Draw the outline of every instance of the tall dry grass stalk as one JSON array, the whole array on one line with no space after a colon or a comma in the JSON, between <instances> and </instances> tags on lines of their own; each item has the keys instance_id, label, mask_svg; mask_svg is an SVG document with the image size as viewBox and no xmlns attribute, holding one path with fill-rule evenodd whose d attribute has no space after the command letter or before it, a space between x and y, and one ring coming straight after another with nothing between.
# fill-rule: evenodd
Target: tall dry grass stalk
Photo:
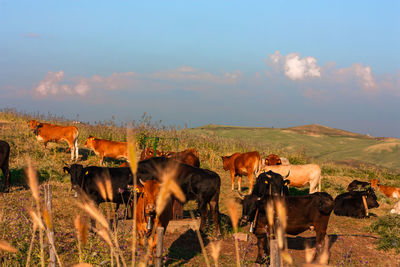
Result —
<instances>
[{"instance_id":1,"label":"tall dry grass stalk","mask_svg":"<svg viewBox=\"0 0 400 267\"><path fill-rule=\"evenodd\" d=\"M133 188L136 189L137 185L137 172L138 166L136 148L136 144L135 135L132 129L133 128L127 127L127 148L129 165L133 176ZM132 246L131 250L132 254L132 262L131 267L135 267L136 263L136 247L137 243L136 234L136 225L137 221L136 214L135 210L132 211L133 216L132 231ZM133 189L133 207L136 207L137 203L137 191Z\"/></svg>"},{"instance_id":2,"label":"tall dry grass stalk","mask_svg":"<svg viewBox=\"0 0 400 267\"><path fill-rule=\"evenodd\" d=\"M82 220L81 216L79 215L75 217L74 224L77 233L78 247L79 258L79 262L83 262L82 247L82 245L85 245L87 241L88 235L88 229L87 222Z\"/></svg>"},{"instance_id":3,"label":"tall dry grass stalk","mask_svg":"<svg viewBox=\"0 0 400 267\"><path fill-rule=\"evenodd\" d=\"M219 263L219 261L218 263L221 247L221 241L215 241L217 242L212 242L210 243L211 251L211 255L214 261L215 267L218 267Z\"/></svg>"},{"instance_id":4,"label":"tall dry grass stalk","mask_svg":"<svg viewBox=\"0 0 400 267\"><path fill-rule=\"evenodd\" d=\"M205 251L204 243L202 239L201 234L199 228L200 227L196 227L196 232L202 251L202 253L205 259L206 265L208 267L212 266L210 265L206 250ZM192 211L190 211L190 215L193 221L196 222L195 218ZM197 224L196 226L198 226Z\"/></svg>"},{"instance_id":5,"label":"tall dry grass stalk","mask_svg":"<svg viewBox=\"0 0 400 267\"><path fill-rule=\"evenodd\" d=\"M40 248L40 252L41 266L43 267L45 266L44 261L44 247L43 230L44 228L40 218L39 217L40 213L41 215L40 208L40 195L37 175L36 170L32 167L30 159L28 161L28 166L26 170L26 172L28 179L28 183L32 193L32 195L35 200L37 213L35 214L38 221L40 221L39 226L39 232Z\"/></svg>"},{"instance_id":6,"label":"tall dry grass stalk","mask_svg":"<svg viewBox=\"0 0 400 267\"><path fill-rule=\"evenodd\" d=\"M3 240L0 240L0 249L8 252L15 253L18 251L18 250L7 242Z\"/></svg>"},{"instance_id":7,"label":"tall dry grass stalk","mask_svg":"<svg viewBox=\"0 0 400 267\"><path fill-rule=\"evenodd\" d=\"M231 200L228 200L227 204L229 215L231 219L235 234L236 232L237 234L238 227L239 215L238 217L237 207L234 200L233 199L229 199ZM237 266L240 266L240 259L239 250L239 246L237 238L234 238L235 245L236 263Z\"/></svg>"}]
</instances>

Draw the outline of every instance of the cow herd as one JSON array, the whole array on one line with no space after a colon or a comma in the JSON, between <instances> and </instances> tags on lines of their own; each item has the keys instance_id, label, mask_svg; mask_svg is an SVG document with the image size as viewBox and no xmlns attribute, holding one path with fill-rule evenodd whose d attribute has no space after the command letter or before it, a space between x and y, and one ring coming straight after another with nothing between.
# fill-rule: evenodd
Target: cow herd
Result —
<instances>
[{"instance_id":1,"label":"cow herd","mask_svg":"<svg viewBox=\"0 0 400 267\"><path fill-rule=\"evenodd\" d=\"M222 156L222 166L225 171L229 171L231 178L231 190L235 190L235 177L238 177L238 200L242 205L241 226L251 222L252 233L257 237L258 253L256 263L264 263L269 251L268 237L271 233L272 226L269 217L268 203L282 202L286 208L285 228L287 234L296 235L310 229L315 231L317 252L323 247L330 216L332 211L337 215L358 218L369 217L369 209L379 207L374 191L379 190L388 197L400 198L400 189L382 185L374 178L370 183L355 180L347 186L348 192L338 195L335 199L327 193L321 191L321 169L317 164L291 165L287 159L271 154L263 159L258 151L244 153L237 153L227 156ZM198 152L193 148L178 152L162 152L149 148L142 151L136 175L132 174L126 163L124 167L103 167L104 157L119 158L127 158L127 143L111 141L89 136L84 145L99 156L100 166L84 166L77 163L64 167L63 171L71 177L71 187L77 195L84 195L98 205L106 201L115 202L117 210L121 204L128 208L127 217L132 217L133 212L136 212L138 233L140 241L150 233L153 227L158 226L167 227L170 220L182 217L182 203L175 198L167 199L162 214L156 214L157 199L165 174L173 170L175 182L179 186L185 197L184 201L193 200L197 202L200 215L200 230L203 231L208 221L208 212L210 211L216 234L220 235L219 214L219 205L221 178L216 172L201 168ZM71 151L71 160L78 161L78 129L74 126L60 126L31 120L27 123L39 141L43 141L44 151L48 142L66 141ZM4 186L7 190L9 184L9 169L8 165L10 150L8 143L0 140L0 166L5 177ZM289 186L300 187L309 184L309 194L304 196L291 196ZM99 187L99 179L108 179L112 189L105 198ZM242 195L242 176L249 176L249 195ZM137 183L137 205L133 208L132 185ZM400 212L400 204L397 210L391 212Z\"/></svg>"}]
</instances>

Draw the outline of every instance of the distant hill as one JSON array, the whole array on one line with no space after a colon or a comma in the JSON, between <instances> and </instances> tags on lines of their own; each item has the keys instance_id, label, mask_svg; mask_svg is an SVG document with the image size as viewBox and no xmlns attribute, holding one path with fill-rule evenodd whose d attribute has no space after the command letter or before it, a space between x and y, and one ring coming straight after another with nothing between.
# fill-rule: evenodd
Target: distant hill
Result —
<instances>
[{"instance_id":1,"label":"distant hill","mask_svg":"<svg viewBox=\"0 0 400 267\"><path fill-rule=\"evenodd\" d=\"M352 164L365 164L394 169L400 169L400 139L394 138L378 138L315 124L286 128L241 127L236 126L216 125L208 125L188 130L194 133L229 138L239 138L252 140L253 142L266 143L270 150L280 152L284 151L293 152L299 151L304 152L307 156L319 161L328 162L336 162Z\"/></svg>"}]
</instances>

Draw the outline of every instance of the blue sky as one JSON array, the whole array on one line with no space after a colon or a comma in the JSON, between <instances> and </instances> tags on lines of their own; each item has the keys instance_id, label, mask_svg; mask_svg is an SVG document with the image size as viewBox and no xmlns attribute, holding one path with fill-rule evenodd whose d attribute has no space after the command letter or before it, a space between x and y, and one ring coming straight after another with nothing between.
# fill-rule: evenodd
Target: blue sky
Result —
<instances>
[{"instance_id":1,"label":"blue sky","mask_svg":"<svg viewBox=\"0 0 400 267\"><path fill-rule=\"evenodd\" d=\"M75 118L77 113L83 121L110 120L113 114L117 120L128 121L138 119L145 112L168 125L186 125L193 127L211 123L244 126L287 127L313 123L378 136L400 136L400 16L400 1L146 1L0 1L0 107L15 108L20 111L49 113Z\"/></svg>"}]
</instances>

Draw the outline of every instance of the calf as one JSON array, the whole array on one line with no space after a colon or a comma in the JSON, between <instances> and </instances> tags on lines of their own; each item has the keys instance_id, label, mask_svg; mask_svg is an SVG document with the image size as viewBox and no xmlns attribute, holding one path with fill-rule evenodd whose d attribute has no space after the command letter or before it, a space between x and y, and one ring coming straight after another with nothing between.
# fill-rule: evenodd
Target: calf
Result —
<instances>
[{"instance_id":1,"label":"calf","mask_svg":"<svg viewBox=\"0 0 400 267\"><path fill-rule=\"evenodd\" d=\"M175 159L176 160L182 163L190 165L196 167L200 167L199 155L196 149L194 148L190 148L180 152L166 152L162 154L161 155L167 158Z\"/></svg>"},{"instance_id":2,"label":"calf","mask_svg":"<svg viewBox=\"0 0 400 267\"><path fill-rule=\"evenodd\" d=\"M348 185L347 190L348 191L355 191L364 190L371 186L371 184L367 182L363 182L358 180L354 180Z\"/></svg>"},{"instance_id":3,"label":"calf","mask_svg":"<svg viewBox=\"0 0 400 267\"><path fill-rule=\"evenodd\" d=\"M378 190L387 196L387 197L400 198L400 188L391 186L381 185L379 184L377 179L373 179L369 182L371 183L371 187L375 189L376 190Z\"/></svg>"},{"instance_id":4,"label":"calf","mask_svg":"<svg viewBox=\"0 0 400 267\"><path fill-rule=\"evenodd\" d=\"M10 146L6 141L0 140L0 167L2 171L4 176L3 189L3 190L7 190L9 188L10 184L10 180L9 163Z\"/></svg>"},{"instance_id":5,"label":"calf","mask_svg":"<svg viewBox=\"0 0 400 267\"><path fill-rule=\"evenodd\" d=\"M357 218L364 218L368 216L368 209L375 208L379 207L379 203L377 202L377 198L373 190L374 189L368 189L364 191L353 191L344 193L339 195L335 198L334 213L340 216L347 216Z\"/></svg>"},{"instance_id":6,"label":"calf","mask_svg":"<svg viewBox=\"0 0 400 267\"><path fill-rule=\"evenodd\" d=\"M127 143L125 142L120 142L107 140L96 138L92 136L89 136L86 141L85 143L85 147L86 147L93 150L95 154L99 156L100 160L100 165L103 165L103 161L104 157L108 157L116 159L123 158L127 159Z\"/></svg>"},{"instance_id":7,"label":"calf","mask_svg":"<svg viewBox=\"0 0 400 267\"><path fill-rule=\"evenodd\" d=\"M265 165L269 166L274 165L282 165L282 162L279 156L275 154L269 154L265 159Z\"/></svg>"},{"instance_id":8,"label":"calf","mask_svg":"<svg viewBox=\"0 0 400 267\"><path fill-rule=\"evenodd\" d=\"M333 198L328 194L324 192L318 192L310 195L302 196L266 196L262 198L252 195L247 195L242 202L243 207L241 221L242 226L251 221L258 215L256 222L254 234L256 235L257 239L258 252L256 262L260 264L264 262L264 253L269 256L269 247L267 235L270 227L268 221L265 207L269 201L275 202L282 201L286 206L287 222L286 233L292 235L297 235L309 229L315 229L316 233L316 245L318 253L324 245L324 239L328 225L330 215L334 206Z\"/></svg>"},{"instance_id":9,"label":"calf","mask_svg":"<svg viewBox=\"0 0 400 267\"><path fill-rule=\"evenodd\" d=\"M321 191L321 169L319 165L313 164L308 164L304 165L287 165L265 166L264 168L265 172L270 170L274 172L282 175L286 175L290 170L290 177L291 185L295 187L301 187L308 183L309 185L309 190L310 194L317 191ZM318 190L317 188L318 185Z\"/></svg>"},{"instance_id":10,"label":"calf","mask_svg":"<svg viewBox=\"0 0 400 267\"><path fill-rule=\"evenodd\" d=\"M220 233L218 218L219 216L219 199L221 180L218 174L212 171L206 169L198 168L185 164L180 163L174 160L162 157L157 157L144 160L138 163L137 177L143 180L157 180L162 181L162 176L165 175L173 174L176 181L185 195L187 201L190 200L196 200L201 217L200 230L203 231L208 217L208 211L207 207L209 204L217 233Z\"/></svg>"},{"instance_id":11,"label":"calf","mask_svg":"<svg viewBox=\"0 0 400 267\"><path fill-rule=\"evenodd\" d=\"M77 160L79 155L78 148L78 131L77 127L73 126L62 126L46 123L42 123L35 120L32 120L27 122L27 123L30 128L34 133L38 141L43 141L44 150L46 153L46 147L48 142L60 142L65 141L68 143L71 154L71 160Z\"/></svg>"},{"instance_id":12,"label":"calf","mask_svg":"<svg viewBox=\"0 0 400 267\"><path fill-rule=\"evenodd\" d=\"M75 190L75 196L82 192L86 194L92 201L98 205L103 202L107 201L102 196L96 183L97 182L108 177L110 179L112 187L112 202L116 203L116 210L118 210L120 204L128 205L132 197L129 189L129 185L133 185L133 177L129 167L121 168L112 168L92 166L84 167L79 164L73 164L69 167L64 167L63 169L65 173L70 175L71 179L71 189ZM92 219L92 226L94 226L94 222Z\"/></svg>"},{"instance_id":13,"label":"calf","mask_svg":"<svg viewBox=\"0 0 400 267\"><path fill-rule=\"evenodd\" d=\"M235 177L238 176L238 191L241 192L241 184L242 176L245 175L249 177L249 192L251 192L253 187L253 180L255 175L260 172L261 166L260 154L256 151L252 152L242 153L235 153L230 156L222 156L223 165L223 169L230 172L232 185L231 190L234 190Z\"/></svg>"},{"instance_id":14,"label":"calf","mask_svg":"<svg viewBox=\"0 0 400 267\"><path fill-rule=\"evenodd\" d=\"M162 212L156 211L157 204L156 202L159 194L160 188L160 182L153 180L143 181L139 180L143 187L140 189L136 207L137 231L139 237L139 241L141 245L145 245L145 237L146 239L150 238L153 228L157 229L157 227L163 227L165 232L169 222L172 218L172 203L171 199L166 200L167 202ZM155 231L152 239L148 240L150 248L153 251L157 242L157 232ZM156 216L158 212L160 216Z\"/></svg>"}]
</instances>

